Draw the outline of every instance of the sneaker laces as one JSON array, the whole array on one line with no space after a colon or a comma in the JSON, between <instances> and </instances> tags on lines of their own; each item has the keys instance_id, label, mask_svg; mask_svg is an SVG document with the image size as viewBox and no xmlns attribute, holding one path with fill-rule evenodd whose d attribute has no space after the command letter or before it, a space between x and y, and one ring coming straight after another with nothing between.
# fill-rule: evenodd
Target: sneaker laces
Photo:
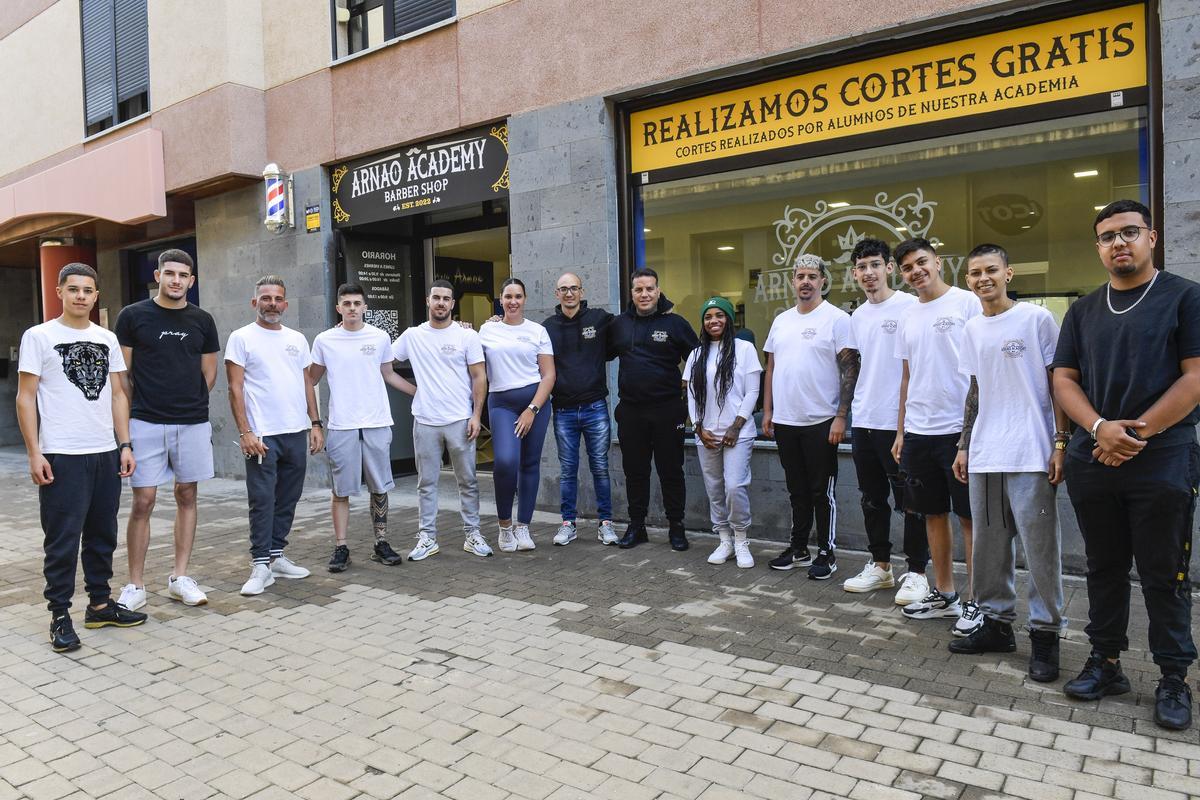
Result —
<instances>
[{"instance_id":1,"label":"sneaker laces","mask_svg":"<svg viewBox=\"0 0 1200 800\"><path fill-rule=\"evenodd\" d=\"M435 543L433 539L424 534L419 536L416 546L418 548L432 548Z\"/></svg>"},{"instance_id":2,"label":"sneaker laces","mask_svg":"<svg viewBox=\"0 0 1200 800\"><path fill-rule=\"evenodd\" d=\"M199 588L195 580L187 576L179 576L175 578L175 583L180 590L185 590L189 589L199 591Z\"/></svg>"},{"instance_id":3,"label":"sneaker laces","mask_svg":"<svg viewBox=\"0 0 1200 800\"><path fill-rule=\"evenodd\" d=\"M962 613L961 615L964 620L973 621L977 619L981 613L981 609L978 603L974 601L966 601L962 606Z\"/></svg>"},{"instance_id":4,"label":"sneaker laces","mask_svg":"<svg viewBox=\"0 0 1200 800\"><path fill-rule=\"evenodd\" d=\"M1160 678L1156 692L1159 701L1166 700L1174 701L1183 705L1190 705L1190 692L1184 679L1174 674L1168 674Z\"/></svg>"},{"instance_id":5,"label":"sneaker laces","mask_svg":"<svg viewBox=\"0 0 1200 800\"><path fill-rule=\"evenodd\" d=\"M1051 658L1053 646L1057 641L1057 636L1046 632L1036 631L1030 636L1032 660L1040 662L1048 662ZM1045 633L1049 635L1036 635L1036 634Z\"/></svg>"}]
</instances>

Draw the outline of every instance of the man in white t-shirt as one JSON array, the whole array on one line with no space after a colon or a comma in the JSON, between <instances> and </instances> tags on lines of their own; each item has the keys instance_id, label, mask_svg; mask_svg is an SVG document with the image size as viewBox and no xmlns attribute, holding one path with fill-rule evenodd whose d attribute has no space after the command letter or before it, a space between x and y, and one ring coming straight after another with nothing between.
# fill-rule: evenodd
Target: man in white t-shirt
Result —
<instances>
[{"instance_id":1,"label":"man in white t-shirt","mask_svg":"<svg viewBox=\"0 0 1200 800\"><path fill-rule=\"evenodd\" d=\"M895 357L895 341L902 313L917 300L912 294L895 291L889 283L895 269L889 246L881 240L866 238L857 243L852 253L853 275L868 301L850 316L855 346L862 360L851 411L853 459L862 496L861 505L871 558L859 574L845 581L843 587L848 592L864 593L895 586L892 572L890 526L893 507L903 516L903 545L908 567L894 601L901 606L924 599L929 589L925 574L929 554L924 521L919 515L903 511L903 487L891 449L895 441L902 365Z\"/></svg>"},{"instance_id":2,"label":"man in white t-shirt","mask_svg":"<svg viewBox=\"0 0 1200 800\"><path fill-rule=\"evenodd\" d=\"M228 339L225 356L232 414L238 430L241 450L246 459L246 481L248 493L252 570L240 593L247 596L260 594L278 578L297 579L309 576L309 571L291 562L284 554L297 503L302 493L308 455L318 453L324 445L323 425L319 417L313 384L307 369L311 362L308 342L301 332L282 326L281 319L288 306L283 278L270 275L258 279L251 305L256 311L256 321L233 332Z\"/></svg>"},{"instance_id":3,"label":"man in white t-shirt","mask_svg":"<svg viewBox=\"0 0 1200 800\"><path fill-rule=\"evenodd\" d=\"M903 607L902 614L912 619L955 618L954 634L967 636L982 622L976 604L961 602L954 585L950 511L960 518L967 558L969 587L971 553L971 512L967 487L954 478L953 465L962 428L962 409L970 382L957 371L965 323L982 312L980 302L973 294L946 284L941 275L941 262L933 245L924 238L913 238L898 245L893 255L905 281L915 290L918 300L902 315L894 354L902 363L897 432L892 451L905 483L905 509L924 515L935 583L926 598Z\"/></svg>"},{"instance_id":4,"label":"man in white t-shirt","mask_svg":"<svg viewBox=\"0 0 1200 800\"><path fill-rule=\"evenodd\" d=\"M89 603L85 612L85 628L128 627L144 624L147 615L128 610L111 599L112 558L117 542L117 515L121 492L121 479L134 473L135 461L129 438L129 402L118 374L126 370L117 337L88 318L98 298L97 272L87 264L71 263L61 269L56 292L63 305L62 315L25 331L20 346L17 414L29 461L30 476L39 489L40 514L44 537L45 597L52 616L49 635L54 652L71 652L82 646L68 614L75 588L77 560L82 562Z\"/></svg>"},{"instance_id":5,"label":"man in white t-shirt","mask_svg":"<svg viewBox=\"0 0 1200 800\"><path fill-rule=\"evenodd\" d=\"M387 542L388 493L394 486L390 454L393 424L386 388L387 384L402 390L407 383L393 370L390 340L386 332L364 322L367 306L365 290L358 284L343 284L338 288L336 309L341 319L341 325L318 334L313 343L309 376L314 387L327 374L330 391L328 429L325 445L332 472L331 513L336 544L327 569L335 573L344 571L351 562L346 531L349 523L349 496L358 494L365 477L370 495L370 509L375 542L371 560L391 566L404 561Z\"/></svg>"},{"instance_id":6,"label":"man in white t-shirt","mask_svg":"<svg viewBox=\"0 0 1200 800\"><path fill-rule=\"evenodd\" d=\"M481 557L490 556L494 553L480 532L478 483L476 476L476 443L487 393L487 373L479 334L454 322L451 315L455 305L454 286L445 280L434 280L427 295L428 321L403 332L393 344L391 354L396 361L409 361L416 379L416 387L406 380L400 388L413 397L413 436L418 479L420 527L415 547L409 553L410 562L422 560L439 552L437 537L438 485L444 450L448 452L459 490L465 551Z\"/></svg>"},{"instance_id":7,"label":"man in white t-shirt","mask_svg":"<svg viewBox=\"0 0 1200 800\"><path fill-rule=\"evenodd\" d=\"M859 354L854 347L849 314L822 299L826 278L825 264L817 255L803 254L796 258L791 277L797 304L779 314L773 322L763 349L767 355L762 428L766 436L775 438L791 502L792 524L789 546L768 565L776 570L790 570L797 565L808 566L809 579L826 580L836 571L836 509L837 445L843 440L860 364ZM818 556L813 560L807 546L814 519L817 531Z\"/></svg>"},{"instance_id":8,"label":"man in white t-shirt","mask_svg":"<svg viewBox=\"0 0 1200 800\"><path fill-rule=\"evenodd\" d=\"M1056 486L1062 481L1066 443L1069 439L1067 416L1053 403L1049 365L1054 361L1059 326L1046 308L1009 299L1006 288L1014 275L1004 248L989 243L975 247L967 257L967 284L982 302L983 314L967 321L960 357L960 372L970 378L958 455L954 463L955 477L970 487L974 532L973 569L975 593L984 621L972 634L949 643L950 652L968 654L1015 651L1016 647L1012 624L1015 620L1015 542L1019 536L1029 572L1029 604L1031 651L1028 673L1037 682L1055 681L1059 673L1059 639L1064 625L1061 571L1061 538L1055 502Z\"/></svg>"}]
</instances>

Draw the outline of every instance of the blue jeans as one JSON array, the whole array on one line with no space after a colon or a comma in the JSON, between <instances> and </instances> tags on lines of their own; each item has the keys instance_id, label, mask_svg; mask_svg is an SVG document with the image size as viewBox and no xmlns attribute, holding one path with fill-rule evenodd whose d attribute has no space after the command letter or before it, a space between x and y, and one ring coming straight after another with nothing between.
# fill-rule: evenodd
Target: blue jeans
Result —
<instances>
[{"instance_id":1,"label":"blue jeans","mask_svg":"<svg viewBox=\"0 0 1200 800\"><path fill-rule=\"evenodd\" d=\"M576 506L578 478L580 435L584 439L597 500L597 513L600 521L612 520L610 479L608 468L608 456L611 434L611 425L607 401L602 399L585 405L556 409L554 413L555 434L560 464L561 515L564 521L574 521L578 515Z\"/></svg>"}]
</instances>

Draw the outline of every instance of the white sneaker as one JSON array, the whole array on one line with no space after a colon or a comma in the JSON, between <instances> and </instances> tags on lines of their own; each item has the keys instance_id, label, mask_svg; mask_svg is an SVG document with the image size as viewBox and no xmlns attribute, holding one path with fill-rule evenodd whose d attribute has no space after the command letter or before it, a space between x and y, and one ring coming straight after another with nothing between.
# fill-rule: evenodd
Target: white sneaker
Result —
<instances>
[{"instance_id":1,"label":"white sneaker","mask_svg":"<svg viewBox=\"0 0 1200 800\"><path fill-rule=\"evenodd\" d=\"M514 527L510 525L509 527L499 527L498 545L499 549L503 552L509 553L517 551L518 545L517 539L514 533Z\"/></svg>"},{"instance_id":2,"label":"white sneaker","mask_svg":"<svg viewBox=\"0 0 1200 800\"><path fill-rule=\"evenodd\" d=\"M147 601L147 594L145 588L139 588L131 583L124 586L117 602L129 610L134 611L146 605Z\"/></svg>"},{"instance_id":3,"label":"white sneaker","mask_svg":"<svg viewBox=\"0 0 1200 800\"><path fill-rule=\"evenodd\" d=\"M905 606L922 601L929 593L929 586L927 578L924 574L909 572L900 579L900 587L895 596L895 605Z\"/></svg>"},{"instance_id":4,"label":"white sneaker","mask_svg":"<svg viewBox=\"0 0 1200 800\"><path fill-rule=\"evenodd\" d=\"M954 594L952 600L937 589L931 589L930 593L921 601L909 604L902 609L902 613L906 618L922 620L941 618L959 618L962 614L962 607L958 594Z\"/></svg>"},{"instance_id":5,"label":"white sneaker","mask_svg":"<svg viewBox=\"0 0 1200 800\"><path fill-rule=\"evenodd\" d=\"M744 569L754 568L755 564L754 559L751 553L748 541L734 538L733 548L736 559L737 567Z\"/></svg>"},{"instance_id":6,"label":"white sneaker","mask_svg":"<svg viewBox=\"0 0 1200 800\"><path fill-rule=\"evenodd\" d=\"M892 588L895 584L894 578L891 569L882 569L873 561L869 561L859 574L846 580L843 585L844 591L855 593L864 593L886 588Z\"/></svg>"},{"instance_id":7,"label":"white sneaker","mask_svg":"<svg viewBox=\"0 0 1200 800\"><path fill-rule=\"evenodd\" d=\"M729 534L722 534L721 541L707 559L707 563L716 565L725 563L734 553L734 548Z\"/></svg>"},{"instance_id":8,"label":"white sneaker","mask_svg":"<svg viewBox=\"0 0 1200 800\"><path fill-rule=\"evenodd\" d=\"M169 576L167 586L169 596L173 599L178 600L189 606L197 606L206 604L208 599L204 592L200 590L196 582L188 576Z\"/></svg>"},{"instance_id":9,"label":"white sneaker","mask_svg":"<svg viewBox=\"0 0 1200 800\"><path fill-rule=\"evenodd\" d=\"M289 579L300 579L308 577L311 572L307 569L299 566L290 561L286 556L280 555L271 562L270 567L271 572L277 577Z\"/></svg>"},{"instance_id":10,"label":"white sneaker","mask_svg":"<svg viewBox=\"0 0 1200 800\"><path fill-rule=\"evenodd\" d=\"M493 555L493 551L479 531L475 530L466 535L463 546L464 551L469 552L477 556L484 557L488 557ZM433 552L437 553L437 546L435 541L433 544Z\"/></svg>"},{"instance_id":11,"label":"white sneaker","mask_svg":"<svg viewBox=\"0 0 1200 800\"><path fill-rule=\"evenodd\" d=\"M535 550L536 546L531 536L528 526L523 524L516 524L514 531L514 535L517 543L516 549L522 551L530 551Z\"/></svg>"},{"instance_id":12,"label":"white sneaker","mask_svg":"<svg viewBox=\"0 0 1200 800\"><path fill-rule=\"evenodd\" d=\"M982 625L984 620L983 614L979 604L974 601L967 601L962 604L960 617L956 621L952 629L953 636L965 637L970 635Z\"/></svg>"},{"instance_id":13,"label":"white sneaker","mask_svg":"<svg viewBox=\"0 0 1200 800\"><path fill-rule=\"evenodd\" d=\"M408 556L410 561L417 561L422 560L439 552L439 548L436 538L423 534L418 537L416 545L410 552ZM464 542L464 549L466 549L466 542ZM490 556L490 548L488 553Z\"/></svg>"},{"instance_id":14,"label":"white sneaker","mask_svg":"<svg viewBox=\"0 0 1200 800\"><path fill-rule=\"evenodd\" d=\"M553 545L565 546L569 544L577 538L577 527L575 521L563 521L558 531L553 538Z\"/></svg>"},{"instance_id":15,"label":"white sneaker","mask_svg":"<svg viewBox=\"0 0 1200 800\"><path fill-rule=\"evenodd\" d=\"M275 577L270 568L264 564L254 564L250 576L241 589L240 594L247 596L252 596L262 594L265 588L270 586L275 582Z\"/></svg>"},{"instance_id":16,"label":"white sneaker","mask_svg":"<svg viewBox=\"0 0 1200 800\"><path fill-rule=\"evenodd\" d=\"M600 522L598 526L597 539L604 545L608 546L617 544L619 537L611 521L607 520Z\"/></svg>"}]
</instances>

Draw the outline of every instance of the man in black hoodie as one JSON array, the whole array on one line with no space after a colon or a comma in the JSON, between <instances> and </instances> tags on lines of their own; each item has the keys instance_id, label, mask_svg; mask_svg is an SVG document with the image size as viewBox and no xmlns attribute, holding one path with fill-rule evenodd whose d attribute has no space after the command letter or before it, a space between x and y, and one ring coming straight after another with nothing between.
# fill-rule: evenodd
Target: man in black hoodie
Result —
<instances>
[{"instance_id":1,"label":"man in black hoodie","mask_svg":"<svg viewBox=\"0 0 1200 800\"><path fill-rule=\"evenodd\" d=\"M556 374L552 397L555 436L560 464L561 526L553 541L557 545L566 545L576 539L577 495L580 437L584 439L594 486L599 520L597 538L602 544L613 545L619 541L612 524L611 489L608 466L611 427L607 398L606 354L608 329L615 316L605 310L587 307L581 279L573 273L565 273L557 279L555 292L559 302L554 314L543 322L553 346Z\"/></svg>"},{"instance_id":2,"label":"man in black hoodie","mask_svg":"<svg viewBox=\"0 0 1200 800\"><path fill-rule=\"evenodd\" d=\"M648 540L644 522L649 507L651 458L657 468L669 529L670 544L674 550L687 550L688 544L683 525L685 486L683 470L686 408L682 393L679 364L700 342L686 319L670 312L673 304L660 294L657 272L643 267L632 273L632 302L623 314L615 318L609 331L609 355L619 357L619 402L615 413L625 475L630 523L618 546L625 550Z\"/></svg>"}]
</instances>

